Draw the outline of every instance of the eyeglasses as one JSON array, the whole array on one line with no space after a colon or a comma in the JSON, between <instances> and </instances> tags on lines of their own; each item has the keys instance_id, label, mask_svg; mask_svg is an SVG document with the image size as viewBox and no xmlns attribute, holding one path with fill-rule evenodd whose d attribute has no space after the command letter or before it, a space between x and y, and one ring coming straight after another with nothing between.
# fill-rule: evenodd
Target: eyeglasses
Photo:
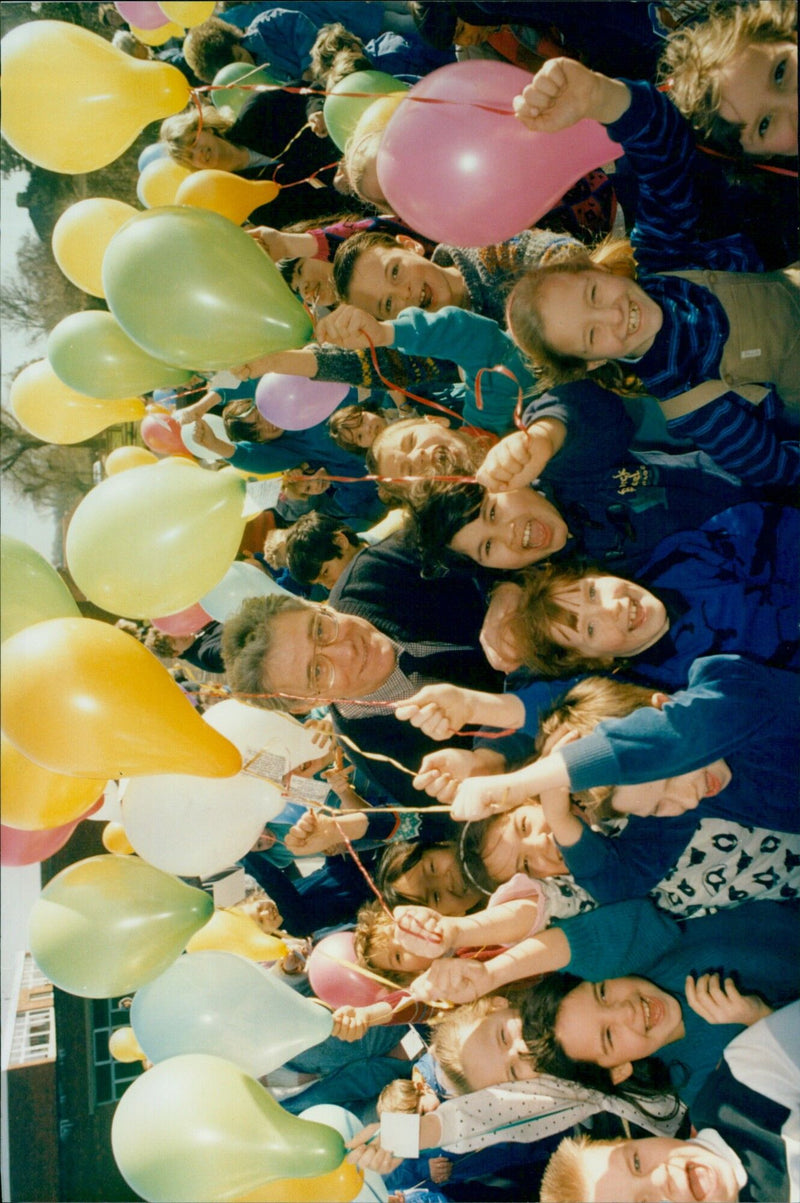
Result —
<instances>
[{"instance_id":1,"label":"eyeglasses","mask_svg":"<svg viewBox=\"0 0 800 1203\"><path fill-rule=\"evenodd\" d=\"M334 644L338 637L339 627L338 618L334 612L326 608L320 608L315 616L311 634L314 652L310 667L310 679L319 696L327 696L333 693L335 681L335 668L331 661L321 653L319 649Z\"/></svg>"}]
</instances>

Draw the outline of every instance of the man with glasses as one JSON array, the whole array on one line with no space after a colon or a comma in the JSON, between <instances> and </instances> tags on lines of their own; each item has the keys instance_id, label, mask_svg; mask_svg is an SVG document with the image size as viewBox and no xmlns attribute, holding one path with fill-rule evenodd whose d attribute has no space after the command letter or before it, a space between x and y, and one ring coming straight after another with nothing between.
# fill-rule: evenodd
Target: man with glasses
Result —
<instances>
[{"instance_id":1,"label":"man with glasses","mask_svg":"<svg viewBox=\"0 0 800 1203\"><path fill-rule=\"evenodd\" d=\"M407 698L428 682L445 681L477 689L500 693L503 677L489 666L478 640L486 603L471 571L458 569L432 581L420 577L418 558L401 532L357 554L331 591L330 608L284 596L249 599L225 625L223 645L230 687L256 704L301 714L329 700L335 733L349 737L364 753L390 756L414 772L425 754L442 748L417 729L395 719L391 703ZM418 805L426 799L412 788L412 776L381 760L360 755L348 746L348 757L400 804ZM481 749L470 771L497 771L505 765L505 756L493 748ZM453 737L452 746L470 750L470 737Z\"/></svg>"}]
</instances>

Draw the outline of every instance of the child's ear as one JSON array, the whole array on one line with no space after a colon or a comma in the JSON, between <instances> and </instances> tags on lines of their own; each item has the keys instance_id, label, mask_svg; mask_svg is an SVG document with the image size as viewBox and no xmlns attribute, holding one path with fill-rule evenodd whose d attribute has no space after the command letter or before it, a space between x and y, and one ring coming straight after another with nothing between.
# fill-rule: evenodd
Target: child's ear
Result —
<instances>
[{"instance_id":1,"label":"child's ear","mask_svg":"<svg viewBox=\"0 0 800 1203\"><path fill-rule=\"evenodd\" d=\"M670 700L668 695L662 692L655 692L651 698L650 705L655 708L661 710L665 704Z\"/></svg>"},{"instance_id":2,"label":"child's ear","mask_svg":"<svg viewBox=\"0 0 800 1203\"><path fill-rule=\"evenodd\" d=\"M332 538L333 543L341 550L345 550L349 544L349 541L346 534L342 531L336 531Z\"/></svg>"},{"instance_id":3,"label":"child's ear","mask_svg":"<svg viewBox=\"0 0 800 1203\"><path fill-rule=\"evenodd\" d=\"M491 1010L498 1010L503 1009L509 1005L508 999L504 996L496 995L491 997Z\"/></svg>"},{"instance_id":4,"label":"child's ear","mask_svg":"<svg viewBox=\"0 0 800 1203\"><path fill-rule=\"evenodd\" d=\"M632 1075L633 1071L632 1063L628 1061L610 1070L610 1076L613 1085L618 1085L627 1080Z\"/></svg>"},{"instance_id":5,"label":"child's ear","mask_svg":"<svg viewBox=\"0 0 800 1203\"><path fill-rule=\"evenodd\" d=\"M423 245L417 240L408 235L400 234L395 236L397 243L405 250L420 256L424 258L425 252Z\"/></svg>"}]
</instances>

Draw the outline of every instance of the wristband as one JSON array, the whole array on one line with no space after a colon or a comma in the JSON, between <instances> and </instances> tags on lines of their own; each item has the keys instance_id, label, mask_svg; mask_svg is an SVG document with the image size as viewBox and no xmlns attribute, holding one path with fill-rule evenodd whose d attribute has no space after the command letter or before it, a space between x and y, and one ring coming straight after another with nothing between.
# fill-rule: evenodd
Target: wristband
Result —
<instances>
[{"instance_id":1,"label":"wristband","mask_svg":"<svg viewBox=\"0 0 800 1203\"><path fill-rule=\"evenodd\" d=\"M383 1112L381 1116L380 1141L381 1147L397 1157L406 1158L418 1158L420 1151L420 1126L421 1116L414 1114Z\"/></svg>"}]
</instances>

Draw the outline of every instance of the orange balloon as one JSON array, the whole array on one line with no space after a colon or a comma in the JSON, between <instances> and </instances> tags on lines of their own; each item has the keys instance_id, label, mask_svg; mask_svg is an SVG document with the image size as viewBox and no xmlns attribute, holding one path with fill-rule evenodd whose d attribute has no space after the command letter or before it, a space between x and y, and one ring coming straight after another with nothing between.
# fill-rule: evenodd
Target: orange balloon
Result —
<instances>
[{"instance_id":1,"label":"orange balloon","mask_svg":"<svg viewBox=\"0 0 800 1203\"><path fill-rule=\"evenodd\" d=\"M116 822L110 822L105 825L101 838L103 845L108 852L117 855L130 855L135 854L135 849L129 841L122 823Z\"/></svg>"},{"instance_id":2,"label":"orange balloon","mask_svg":"<svg viewBox=\"0 0 800 1203\"><path fill-rule=\"evenodd\" d=\"M185 949L190 953L207 950L227 951L257 961L273 961L283 959L289 951L285 943L277 937L265 933L253 918L236 910L216 910L207 924L191 938Z\"/></svg>"},{"instance_id":3,"label":"orange balloon","mask_svg":"<svg viewBox=\"0 0 800 1203\"><path fill-rule=\"evenodd\" d=\"M114 449L105 459L105 472L108 477L133 468L151 465L159 462L158 457L146 449L135 445L126 445Z\"/></svg>"},{"instance_id":4,"label":"orange balloon","mask_svg":"<svg viewBox=\"0 0 800 1203\"><path fill-rule=\"evenodd\" d=\"M0 734L0 777L2 784L0 795L0 811L3 825L24 830L39 830L60 827L82 816L95 800L99 798L106 785L106 779L84 778L54 773L33 762L21 753L4 735Z\"/></svg>"},{"instance_id":5,"label":"orange balloon","mask_svg":"<svg viewBox=\"0 0 800 1203\"><path fill-rule=\"evenodd\" d=\"M160 661L130 635L109 624L85 618L49 620L24 629L6 641L0 694L5 734L25 756L53 772L105 779L161 773L177 773L210 777L231 777L242 769L241 755L234 745L202 720Z\"/></svg>"},{"instance_id":6,"label":"orange balloon","mask_svg":"<svg viewBox=\"0 0 800 1203\"><path fill-rule=\"evenodd\" d=\"M269 1182L251 1192L235 1197L234 1203L350 1203L361 1190L364 1180L363 1172L347 1161L343 1161L337 1169L326 1174L313 1178L282 1179Z\"/></svg>"},{"instance_id":7,"label":"orange balloon","mask_svg":"<svg viewBox=\"0 0 800 1203\"><path fill-rule=\"evenodd\" d=\"M245 179L230 172L217 170L201 170L193 173L183 180L177 190L174 203L213 211L227 217L238 225L242 224L253 210L274 200L280 190L280 186L272 180L254 181Z\"/></svg>"}]
</instances>

